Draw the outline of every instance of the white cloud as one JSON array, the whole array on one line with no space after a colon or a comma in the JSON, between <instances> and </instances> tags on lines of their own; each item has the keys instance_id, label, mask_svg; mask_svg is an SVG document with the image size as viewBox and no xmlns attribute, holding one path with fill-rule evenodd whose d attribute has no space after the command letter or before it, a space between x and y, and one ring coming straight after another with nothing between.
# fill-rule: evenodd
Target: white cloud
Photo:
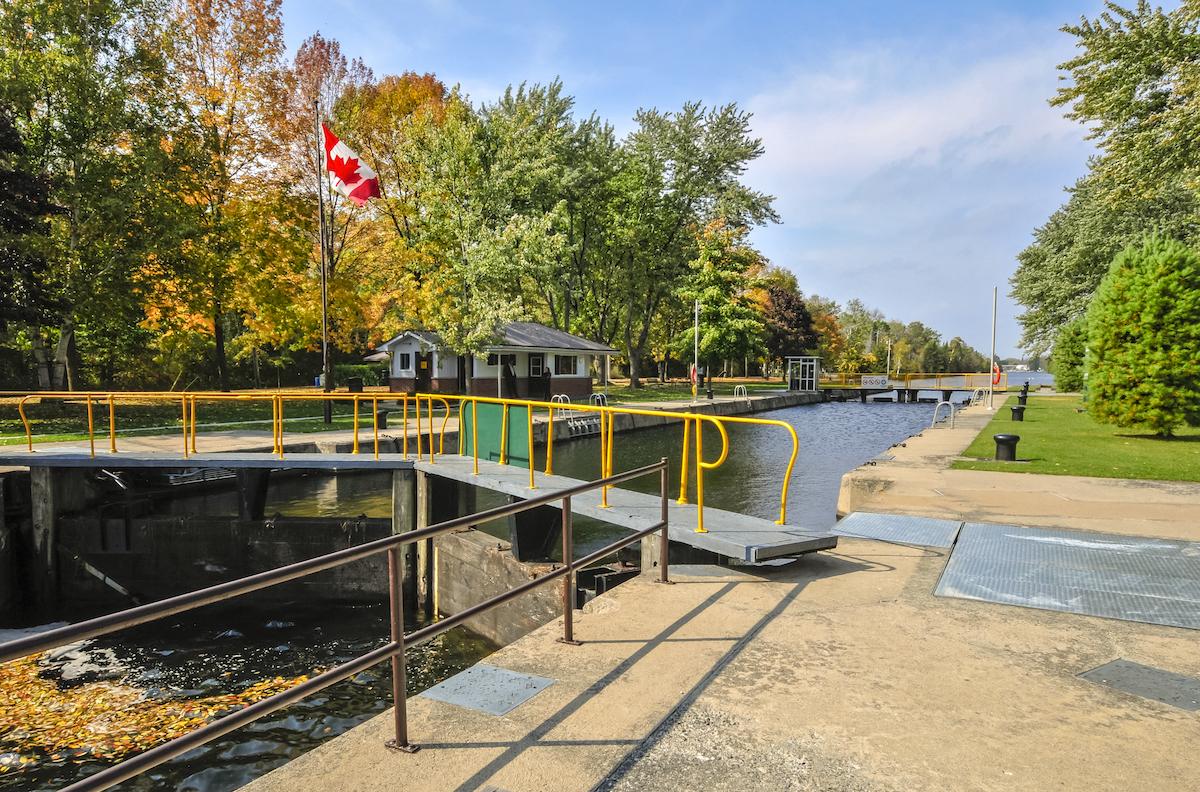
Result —
<instances>
[{"instance_id":1,"label":"white cloud","mask_svg":"<svg viewBox=\"0 0 1200 792\"><path fill-rule=\"evenodd\" d=\"M1027 244L1030 232L1062 201L1061 188L1083 173L1089 148L1083 130L1046 103L1058 85L1056 64L1067 58L1069 42L1062 36L1033 38L1010 29L975 42L956 41L952 52L878 47L832 56L821 69L798 70L750 100L755 133L763 138L767 154L749 171L752 184L776 195L785 227L757 232L758 243L775 262L795 269L806 289L844 300L857 295L895 319L921 319L949 336L961 334L978 347L986 348L986 322L980 325L976 304L990 306L990 285L999 285L1003 295L1018 251ZM1016 347L1016 306L1004 306L998 350L1006 352Z\"/></svg>"}]
</instances>

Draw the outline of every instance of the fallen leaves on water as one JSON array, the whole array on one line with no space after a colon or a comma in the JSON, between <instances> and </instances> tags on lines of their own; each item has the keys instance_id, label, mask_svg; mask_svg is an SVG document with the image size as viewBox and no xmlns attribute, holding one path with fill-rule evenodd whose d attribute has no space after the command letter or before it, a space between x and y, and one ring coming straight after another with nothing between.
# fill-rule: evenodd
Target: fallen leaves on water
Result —
<instances>
[{"instance_id":1,"label":"fallen leaves on water","mask_svg":"<svg viewBox=\"0 0 1200 792\"><path fill-rule=\"evenodd\" d=\"M0 665L0 773L45 760L60 761L77 757L116 760L191 732L219 716L288 689L305 680L307 676L266 679L236 693L195 698L151 698L142 690L124 683L94 682L63 689L54 679L43 677L36 658L26 657Z\"/></svg>"}]
</instances>

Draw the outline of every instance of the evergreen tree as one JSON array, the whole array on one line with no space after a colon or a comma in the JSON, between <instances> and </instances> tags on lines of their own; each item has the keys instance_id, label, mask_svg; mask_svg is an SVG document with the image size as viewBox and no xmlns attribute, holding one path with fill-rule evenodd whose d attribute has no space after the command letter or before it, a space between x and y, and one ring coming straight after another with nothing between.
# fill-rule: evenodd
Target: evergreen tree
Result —
<instances>
[{"instance_id":1,"label":"evergreen tree","mask_svg":"<svg viewBox=\"0 0 1200 792\"><path fill-rule=\"evenodd\" d=\"M1084 375L1085 352L1087 345L1087 326L1085 320L1081 317L1062 327L1056 335L1052 353L1051 370L1055 378L1056 389L1061 392L1082 391L1085 382Z\"/></svg>"},{"instance_id":2,"label":"evergreen tree","mask_svg":"<svg viewBox=\"0 0 1200 792\"><path fill-rule=\"evenodd\" d=\"M1152 234L1139 245L1127 247L1114 260L1091 305L1087 316L1089 349L1087 359L1089 411L1098 420L1124 427L1144 426L1161 436L1169 436L1179 424L1200 424L1200 254L1177 241Z\"/></svg>"}]
</instances>

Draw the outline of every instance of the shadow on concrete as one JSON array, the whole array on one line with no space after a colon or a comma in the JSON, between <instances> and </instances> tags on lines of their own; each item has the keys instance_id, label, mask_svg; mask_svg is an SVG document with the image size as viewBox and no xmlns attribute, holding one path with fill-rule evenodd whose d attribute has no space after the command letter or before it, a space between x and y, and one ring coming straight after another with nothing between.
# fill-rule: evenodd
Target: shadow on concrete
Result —
<instances>
[{"instance_id":1,"label":"shadow on concrete","mask_svg":"<svg viewBox=\"0 0 1200 792\"><path fill-rule=\"evenodd\" d=\"M505 748L505 750L456 788L456 792L469 792L481 788L494 775L528 749L545 746L582 746L599 745L630 746L631 750L614 771L597 789L606 789L621 776L634 759L658 741L666 730L769 623L786 610L810 582L866 569L867 565L840 558L809 556L810 562L799 568L794 565L761 570L762 574L747 574L745 580L731 580L649 640L629 642L644 644L521 739L513 742L422 743L422 750L436 750L440 748ZM734 641L734 643L646 738L623 740L542 740L545 736L656 649L665 643L685 640ZM759 582L792 583L791 587L775 606L741 635L707 639L671 637L679 630L740 586Z\"/></svg>"}]
</instances>

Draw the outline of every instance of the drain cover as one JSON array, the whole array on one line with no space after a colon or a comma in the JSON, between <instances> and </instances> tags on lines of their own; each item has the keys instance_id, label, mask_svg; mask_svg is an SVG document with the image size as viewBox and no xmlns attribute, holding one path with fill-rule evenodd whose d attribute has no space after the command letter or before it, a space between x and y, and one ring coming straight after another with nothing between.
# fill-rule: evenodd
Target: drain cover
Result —
<instances>
[{"instance_id":1,"label":"drain cover","mask_svg":"<svg viewBox=\"0 0 1200 792\"><path fill-rule=\"evenodd\" d=\"M935 592L939 595L1141 622L1200 629L1200 543L1065 530L973 523L965 524Z\"/></svg>"},{"instance_id":2,"label":"drain cover","mask_svg":"<svg viewBox=\"0 0 1200 792\"><path fill-rule=\"evenodd\" d=\"M834 526L833 533L849 537L873 539L898 544L945 548L951 547L962 523L957 521L905 515L859 512L854 512L843 519Z\"/></svg>"},{"instance_id":3,"label":"drain cover","mask_svg":"<svg viewBox=\"0 0 1200 792\"><path fill-rule=\"evenodd\" d=\"M1123 659L1118 659L1081 674L1080 678L1118 690L1145 698L1155 700L1187 711L1200 711L1200 678L1181 675Z\"/></svg>"},{"instance_id":4,"label":"drain cover","mask_svg":"<svg viewBox=\"0 0 1200 792\"><path fill-rule=\"evenodd\" d=\"M502 668L480 663L422 692L421 696L495 715L505 714L534 696L543 689L554 683L553 679L521 673Z\"/></svg>"}]
</instances>

